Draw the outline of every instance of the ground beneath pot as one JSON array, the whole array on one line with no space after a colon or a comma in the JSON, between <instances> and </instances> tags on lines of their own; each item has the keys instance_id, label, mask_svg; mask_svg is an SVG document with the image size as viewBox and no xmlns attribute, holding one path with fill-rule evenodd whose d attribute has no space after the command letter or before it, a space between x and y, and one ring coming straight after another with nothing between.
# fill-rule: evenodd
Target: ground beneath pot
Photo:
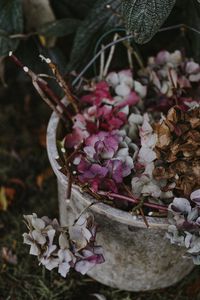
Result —
<instances>
[{"instance_id":1,"label":"ground beneath pot","mask_svg":"<svg viewBox=\"0 0 200 300\"><path fill-rule=\"evenodd\" d=\"M97 299L92 294L96 293L104 296L106 300L161 300L172 300L200 299L200 268L195 268L193 272L177 285L170 288L152 292L144 293L133 293L125 292L109 288L95 282L87 276L82 276L73 272L65 279L58 276L56 271L49 272L39 267L36 258L28 255L28 247L22 244L22 233L26 230L22 220L23 214L28 214L36 211L39 216L47 215L50 217L58 217L56 182L55 178L51 170L46 153L45 136L46 125L50 114L49 110L35 94L32 89L30 83L20 83L12 82L12 88L0 88L0 300L24 300L28 299L39 300L72 300Z\"/></svg>"}]
</instances>

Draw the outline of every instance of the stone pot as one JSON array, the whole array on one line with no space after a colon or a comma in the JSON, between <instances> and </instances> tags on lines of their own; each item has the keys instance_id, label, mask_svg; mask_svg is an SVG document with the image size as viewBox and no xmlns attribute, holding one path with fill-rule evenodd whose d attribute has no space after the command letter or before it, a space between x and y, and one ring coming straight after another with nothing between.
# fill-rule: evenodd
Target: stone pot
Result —
<instances>
[{"instance_id":1,"label":"stone pot","mask_svg":"<svg viewBox=\"0 0 200 300\"><path fill-rule=\"evenodd\" d=\"M107 285L111 287L129 291L143 291L164 288L177 283L193 269L193 263L189 260L182 257L184 253L184 249L180 247L173 245L164 237L168 226L166 218L157 218L147 217L149 228L146 227L141 217L136 218L129 213L102 203L97 203L88 210L95 216L95 220L98 224L100 230L97 235L97 243L103 247L104 251L105 263L95 266L92 270L88 272L89 276L103 284ZM90 195L81 192L79 188L74 185L72 189L72 196L70 202L66 200L67 180L66 176L59 171L59 166L55 158L59 156L56 144L56 140L61 137L60 132L59 119L54 112L50 119L47 132L47 149L50 162L53 169L56 175L58 184L58 196L61 226L65 226L73 223L76 217L95 200Z\"/></svg>"}]
</instances>

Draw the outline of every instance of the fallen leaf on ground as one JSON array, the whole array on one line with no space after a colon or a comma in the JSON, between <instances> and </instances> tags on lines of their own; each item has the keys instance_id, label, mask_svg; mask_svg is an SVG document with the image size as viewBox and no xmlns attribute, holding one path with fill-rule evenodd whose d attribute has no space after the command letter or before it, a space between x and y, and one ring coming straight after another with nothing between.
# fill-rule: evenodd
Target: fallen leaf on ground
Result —
<instances>
[{"instance_id":1,"label":"fallen leaf on ground","mask_svg":"<svg viewBox=\"0 0 200 300\"><path fill-rule=\"evenodd\" d=\"M6 187L1 187L0 190L0 210L6 211L13 200L16 194L16 193L15 189Z\"/></svg>"},{"instance_id":2,"label":"fallen leaf on ground","mask_svg":"<svg viewBox=\"0 0 200 300\"><path fill-rule=\"evenodd\" d=\"M50 167L46 169L42 172L42 173L37 176L36 181L37 186L41 189L43 185L45 180L49 178L49 177L53 175L53 172L51 168Z\"/></svg>"},{"instance_id":3,"label":"fallen leaf on ground","mask_svg":"<svg viewBox=\"0 0 200 300\"><path fill-rule=\"evenodd\" d=\"M41 146L46 148L46 126L43 125L39 130L38 137L39 139L39 143Z\"/></svg>"}]
</instances>

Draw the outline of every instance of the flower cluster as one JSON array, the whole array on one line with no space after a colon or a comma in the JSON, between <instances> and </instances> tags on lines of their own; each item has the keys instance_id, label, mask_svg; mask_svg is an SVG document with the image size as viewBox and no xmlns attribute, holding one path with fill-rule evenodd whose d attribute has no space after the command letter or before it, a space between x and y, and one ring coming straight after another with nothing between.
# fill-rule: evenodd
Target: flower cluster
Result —
<instances>
[{"instance_id":1,"label":"flower cluster","mask_svg":"<svg viewBox=\"0 0 200 300\"><path fill-rule=\"evenodd\" d=\"M118 192L127 176L134 196L141 197L150 197L159 201L163 199L171 199L175 196L187 196L195 189L199 187L199 181L196 175L199 171L199 152L198 147L200 135L199 99L198 92L200 77L200 68L198 64L186 58L178 50L173 53L162 51L155 57L150 57L146 68L138 71L134 77L130 70L109 73L105 80L97 82L93 80L83 87L84 93L80 98L81 108L78 114L74 116L72 131L65 136L64 143L66 149L74 149L82 143L81 152L74 159L72 169L76 175L77 179L82 185L87 184L95 193L100 190ZM188 169L191 173L188 178Z\"/></svg>"},{"instance_id":2,"label":"flower cluster","mask_svg":"<svg viewBox=\"0 0 200 300\"><path fill-rule=\"evenodd\" d=\"M136 196L150 196L154 198L167 198L174 196L170 193L166 193L162 192L162 188L166 184L166 180L157 181L153 176L154 164L156 157L156 153L154 150L157 140L157 135L154 131L150 123L149 117L146 112L143 117L143 121L142 125L139 130L139 134L141 143L141 147L140 147L135 165L136 165L136 174L132 178L132 182L131 180L133 194Z\"/></svg>"},{"instance_id":3,"label":"flower cluster","mask_svg":"<svg viewBox=\"0 0 200 300\"><path fill-rule=\"evenodd\" d=\"M193 192L190 196L190 201L184 198L175 198L169 206L169 220L171 224L168 228L167 238L170 238L171 243L176 244L180 246L185 246L187 250L187 255L192 258L194 263L200 265L200 189Z\"/></svg>"},{"instance_id":4,"label":"flower cluster","mask_svg":"<svg viewBox=\"0 0 200 300\"><path fill-rule=\"evenodd\" d=\"M81 104L87 104L86 108L83 107L82 111L73 118L74 123L72 132L66 135L65 140L65 144L66 148L71 148L80 143L87 137L100 131L110 131L119 129L126 124L130 106L135 106L140 100L140 96L133 90L133 84L132 73L128 70L117 73L110 73L105 81L95 82L92 81L90 85L83 88L87 91L87 94L82 96L80 99ZM113 91L114 95L111 95Z\"/></svg>"},{"instance_id":5,"label":"flower cluster","mask_svg":"<svg viewBox=\"0 0 200 300\"><path fill-rule=\"evenodd\" d=\"M89 270L97 264L103 263L104 259L101 246L95 246L96 230L96 224L95 224L92 216L85 216L81 215L79 219L73 225L68 228L61 227L56 219L51 220L47 217L38 218L34 212L33 214L24 216L25 222L30 233L23 233L24 243L30 245L30 254L38 257L39 263L49 270L56 268L58 268L58 273L65 278L70 269L73 268L82 274L86 274Z\"/></svg>"},{"instance_id":6,"label":"flower cluster","mask_svg":"<svg viewBox=\"0 0 200 300\"><path fill-rule=\"evenodd\" d=\"M200 80L200 68L199 64L190 59L185 58L182 53L178 50L172 53L170 53L164 50L159 52L156 57L150 57L146 68L139 71L140 79L142 83L149 86L148 92L150 96L148 100L148 106L153 110L157 110L167 112L167 110L175 104L175 100L179 104L182 109L187 110L191 107L199 103L200 99L197 92L198 88L197 82L198 84Z\"/></svg>"},{"instance_id":7,"label":"flower cluster","mask_svg":"<svg viewBox=\"0 0 200 300\"><path fill-rule=\"evenodd\" d=\"M129 176L134 165L132 156L128 153L132 150L132 154L136 150L137 146L133 144L127 136L123 137L123 132L115 131L108 132L100 131L99 133L91 135L90 137L86 138L84 143L83 154L76 157L73 163L77 166L78 178L81 183L88 183L94 191L103 190L112 191L116 192L118 189L117 185L123 182L123 178Z\"/></svg>"},{"instance_id":8,"label":"flower cluster","mask_svg":"<svg viewBox=\"0 0 200 300\"><path fill-rule=\"evenodd\" d=\"M141 100L139 92L144 96L146 89L137 83L138 93L134 89L135 84L132 74L130 70L126 70L118 73L113 72L108 75L105 81L101 81L96 83L92 81L90 85L83 88L88 92L80 98L81 103L87 105L83 107L82 113L77 114L74 118L74 122L72 132L66 135L64 141L65 147L69 149L76 147L83 142L82 153L74 159L73 164L76 168L78 175L78 180L83 184L87 183L93 191L104 190L118 192L118 183L122 183L124 178L130 175L134 166L133 159L138 149L137 145L132 142L123 128L127 123L127 118L129 114L130 108L136 106Z\"/></svg>"}]
</instances>

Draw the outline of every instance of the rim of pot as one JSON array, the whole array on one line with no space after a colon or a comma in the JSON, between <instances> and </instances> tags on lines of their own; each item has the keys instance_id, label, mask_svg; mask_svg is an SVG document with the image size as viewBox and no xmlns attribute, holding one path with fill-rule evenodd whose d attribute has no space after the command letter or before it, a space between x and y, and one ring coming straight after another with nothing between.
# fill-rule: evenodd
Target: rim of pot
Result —
<instances>
[{"instance_id":1,"label":"rim of pot","mask_svg":"<svg viewBox=\"0 0 200 300\"><path fill-rule=\"evenodd\" d=\"M115 208L103 203L99 203L97 200L87 193L80 191L79 187L73 184L72 189L72 194L84 203L85 203L86 207L90 205L94 202L97 202L89 208L90 210L106 216L110 219L114 220L121 223L131 226L143 228L147 228L142 217L143 216L133 216L128 212ZM54 111L51 116L48 124L47 133L47 151L50 162L54 172L56 174L57 178L63 185L67 185L67 178L64 174L59 171L60 166L56 160L56 157L59 157L57 146L57 135L58 127L60 120ZM167 218L152 217L146 216L147 221L149 225L149 227L154 228L167 229L169 224L168 223Z\"/></svg>"}]
</instances>

